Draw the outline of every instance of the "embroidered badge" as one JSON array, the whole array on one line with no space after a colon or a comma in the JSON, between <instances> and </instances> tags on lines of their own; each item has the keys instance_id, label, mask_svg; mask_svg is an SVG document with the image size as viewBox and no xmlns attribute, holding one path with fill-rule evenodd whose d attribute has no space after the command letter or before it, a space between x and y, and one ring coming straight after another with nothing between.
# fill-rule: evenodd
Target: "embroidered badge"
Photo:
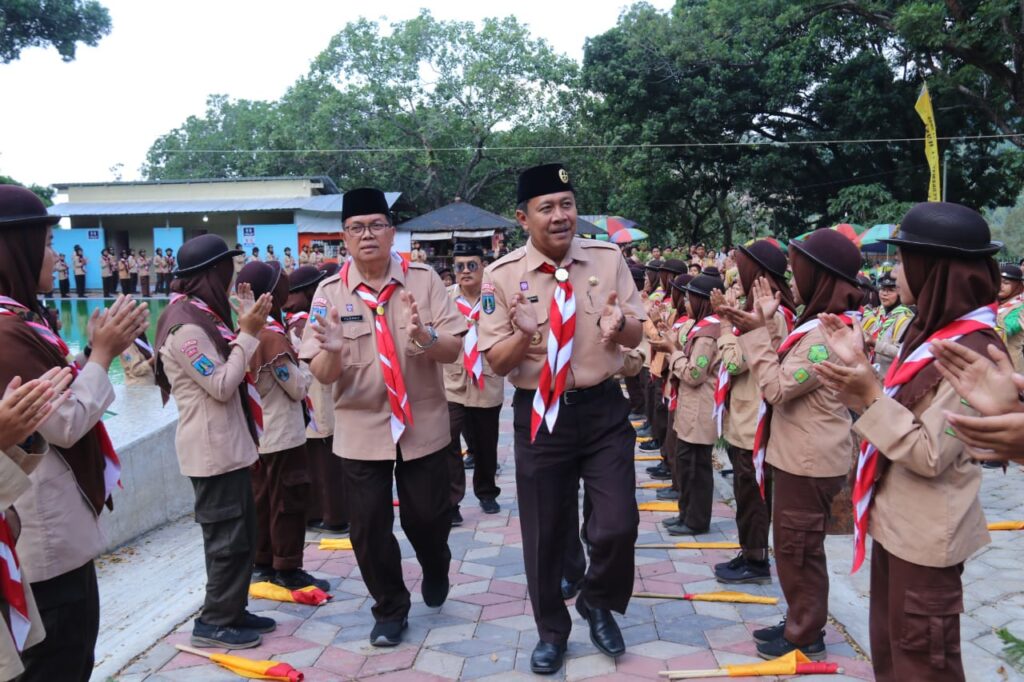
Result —
<instances>
[{"instance_id":1,"label":"embroidered badge","mask_svg":"<svg viewBox=\"0 0 1024 682\"><path fill-rule=\"evenodd\" d=\"M570 179L567 171L563 168L564 169L559 169L558 174L559 178L564 184L568 184Z\"/></svg>"},{"instance_id":2,"label":"embroidered badge","mask_svg":"<svg viewBox=\"0 0 1024 682\"><path fill-rule=\"evenodd\" d=\"M701 368L706 368L709 364L709 360L707 356L701 355L696 359L696 365Z\"/></svg>"},{"instance_id":3,"label":"embroidered badge","mask_svg":"<svg viewBox=\"0 0 1024 682\"><path fill-rule=\"evenodd\" d=\"M189 339L182 344L181 349L182 352L188 354L188 350L187 349L196 347L198 344L198 339Z\"/></svg>"},{"instance_id":4,"label":"embroidered badge","mask_svg":"<svg viewBox=\"0 0 1024 682\"><path fill-rule=\"evenodd\" d=\"M197 346L193 346L188 348L184 350L184 354L189 358L193 358L199 354L199 350Z\"/></svg>"},{"instance_id":5,"label":"embroidered badge","mask_svg":"<svg viewBox=\"0 0 1024 682\"><path fill-rule=\"evenodd\" d=\"M818 364L829 359L830 355L826 346L822 344L815 344L808 350L808 360L814 364Z\"/></svg>"},{"instance_id":6,"label":"embroidered badge","mask_svg":"<svg viewBox=\"0 0 1024 682\"><path fill-rule=\"evenodd\" d=\"M727 363L727 372L733 375L737 374L739 369L735 363Z\"/></svg>"},{"instance_id":7,"label":"embroidered badge","mask_svg":"<svg viewBox=\"0 0 1024 682\"><path fill-rule=\"evenodd\" d=\"M522 281L518 284L520 285L520 290L523 291L527 291L529 288L528 282L526 281Z\"/></svg>"},{"instance_id":8,"label":"embroidered badge","mask_svg":"<svg viewBox=\"0 0 1024 682\"><path fill-rule=\"evenodd\" d=\"M282 382L287 382L290 377L290 373L289 369L285 364L280 366L274 367L274 372L278 380Z\"/></svg>"},{"instance_id":9,"label":"embroidered badge","mask_svg":"<svg viewBox=\"0 0 1024 682\"><path fill-rule=\"evenodd\" d=\"M692 368L690 373L691 377L691 378L695 380L699 378L701 374L700 370L696 368Z\"/></svg>"},{"instance_id":10,"label":"embroidered badge","mask_svg":"<svg viewBox=\"0 0 1024 682\"><path fill-rule=\"evenodd\" d=\"M944 433L950 436L955 437L956 437L956 434L952 427L947 427L945 428Z\"/></svg>"},{"instance_id":11,"label":"embroidered badge","mask_svg":"<svg viewBox=\"0 0 1024 682\"><path fill-rule=\"evenodd\" d=\"M353 304L349 303L345 305L345 308L346 312L353 312L354 308Z\"/></svg>"},{"instance_id":12,"label":"embroidered badge","mask_svg":"<svg viewBox=\"0 0 1024 682\"><path fill-rule=\"evenodd\" d=\"M195 370L204 377L212 375L215 369L213 362L203 354L200 354L199 357L192 361L192 365Z\"/></svg>"},{"instance_id":13,"label":"embroidered badge","mask_svg":"<svg viewBox=\"0 0 1024 682\"><path fill-rule=\"evenodd\" d=\"M495 311L496 303L494 293L482 293L481 300L483 312L489 315Z\"/></svg>"},{"instance_id":14,"label":"embroidered badge","mask_svg":"<svg viewBox=\"0 0 1024 682\"><path fill-rule=\"evenodd\" d=\"M800 368L793 373L793 378L800 384L804 383L811 377L805 368Z\"/></svg>"},{"instance_id":15,"label":"embroidered badge","mask_svg":"<svg viewBox=\"0 0 1024 682\"><path fill-rule=\"evenodd\" d=\"M495 293L495 287L492 282L484 282L481 286L481 293Z\"/></svg>"}]
</instances>

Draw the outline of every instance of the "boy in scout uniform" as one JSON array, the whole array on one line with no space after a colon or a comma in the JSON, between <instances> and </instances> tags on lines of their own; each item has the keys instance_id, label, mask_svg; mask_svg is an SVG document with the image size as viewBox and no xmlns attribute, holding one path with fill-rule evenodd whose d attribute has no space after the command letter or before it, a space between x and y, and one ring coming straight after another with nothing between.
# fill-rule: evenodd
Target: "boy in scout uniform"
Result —
<instances>
[{"instance_id":1,"label":"boy in scout uniform","mask_svg":"<svg viewBox=\"0 0 1024 682\"><path fill-rule=\"evenodd\" d=\"M395 233L383 191L360 187L343 196L343 237L351 258L336 276L325 279L318 287L312 306L313 323L307 325L299 356L310 361L310 371L321 383L333 385L336 423L339 437L334 438L334 453L344 459L345 493L350 513L350 535L362 576L375 603L372 609L376 622L369 637L373 646L397 646L407 625L411 599L404 583L399 546L392 533L394 514L391 486L397 485L400 521L423 569L422 596L428 607L438 607L445 601L449 588L450 481L447 458L451 437L441 366L459 358L467 325L432 269L422 264L406 264L392 249Z\"/></svg>"},{"instance_id":2,"label":"boy in scout uniform","mask_svg":"<svg viewBox=\"0 0 1024 682\"><path fill-rule=\"evenodd\" d=\"M449 447L449 465L452 483L452 525L460 525L462 521L459 505L465 495L466 477L461 448L461 437L465 432L467 443L472 443L475 461L473 471L473 490L484 513L493 515L501 510L496 498L501 492L495 481L500 412L504 394L504 379L494 374L478 347L478 327L480 316L494 310L493 297L481 298L481 286L483 278L483 251L477 244L457 243L453 250L456 283L448 290L449 296L466 319L469 330L463 338L463 349L460 359L444 367L444 381L451 426L451 443Z\"/></svg>"},{"instance_id":3,"label":"boy in scout uniform","mask_svg":"<svg viewBox=\"0 0 1024 682\"><path fill-rule=\"evenodd\" d=\"M497 375L507 375L517 389L513 402L517 483L527 584L540 639L531 657L531 670L547 675L560 669L572 623L561 594L564 540L569 531L564 505L582 478L592 509L585 533L592 548L591 561L576 608L589 623L592 642L605 654L618 657L626 648L611 611L625 612L632 591L638 518L633 467L635 433L628 420L629 405L613 377L623 365L623 349L639 345L644 312L627 265L614 245L575 238L577 214L574 191L566 170L556 163L527 169L518 178L516 218L530 236L526 244L487 268L481 293L485 311L480 322L480 347Z\"/></svg>"}]
</instances>

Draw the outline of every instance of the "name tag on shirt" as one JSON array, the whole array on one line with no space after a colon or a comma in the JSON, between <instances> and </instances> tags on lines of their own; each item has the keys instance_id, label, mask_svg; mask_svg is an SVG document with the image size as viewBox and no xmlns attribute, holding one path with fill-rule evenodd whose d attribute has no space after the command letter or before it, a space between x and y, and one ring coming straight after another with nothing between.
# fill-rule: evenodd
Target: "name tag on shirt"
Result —
<instances>
[{"instance_id":1,"label":"name tag on shirt","mask_svg":"<svg viewBox=\"0 0 1024 682\"><path fill-rule=\"evenodd\" d=\"M363 321L364 319L363 315L360 314L356 315L344 316L340 318L340 322L356 322Z\"/></svg>"}]
</instances>

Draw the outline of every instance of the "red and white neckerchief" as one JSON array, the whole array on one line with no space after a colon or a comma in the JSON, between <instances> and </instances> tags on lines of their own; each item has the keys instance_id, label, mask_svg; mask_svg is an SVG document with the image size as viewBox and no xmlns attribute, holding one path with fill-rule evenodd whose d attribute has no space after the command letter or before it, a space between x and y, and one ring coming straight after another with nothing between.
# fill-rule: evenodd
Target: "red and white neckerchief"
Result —
<instances>
[{"instance_id":1,"label":"red and white neckerchief","mask_svg":"<svg viewBox=\"0 0 1024 682\"><path fill-rule=\"evenodd\" d=\"M385 315L385 306L397 289L399 283L393 279L376 295L365 283L357 286L355 293L364 301L374 314L374 327L379 360L388 396L391 413L390 425L393 441L397 444L406 427L413 426L413 419L396 348ZM352 261L350 256L343 265L339 274L344 285L348 287L348 275ZM390 257L401 265L403 273L408 273L409 264L393 250Z\"/></svg>"},{"instance_id":2,"label":"red and white neckerchief","mask_svg":"<svg viewBox=\"0 0 1024 682\"><path fill-rule=\"evenodd\" d=\"M547 342L547 358L542 368L532 405L531 424L531 443L535 441L542 422L546 423L549 433L553 433L559 411L560 401L567 379L576 323L576 303L573 289L568 276L569 263L556 269L551 263L544 263L538 268L540 272L554 276L556 284L549 314L549 332Z\"/></svg>"},{"instance_id":3,"label":"red and white neckerchief","mask_svg":"<svg viewBox=\"0 0 1024 682\"><path fill-rule=\"evenodd\" d=\"M756 478L762 498L765 499L764 469L767 445L770 437L770 425L772 413L772 407L762 398L759 406L753 453L753 459ZM820 325L820 320L816 317L809 320L790 332L777 349L777 353L780 358L806 335ZM845 325L850 326L858 324L859 313L855 311L849 311L837 316Z\"/></svg>"},{"instance_id":4,"label":"red and white neckerchief","mask_svg":"<svg viewBox=\"0 0 1024 682\"><path fill-rule=\"evenodd\" d=\"M467 299L460 294L456 299L456 304L459 310L467 320L468 330L463 339L463 364L466 370L480 390L484 390L484 378L482 370L483 364L483 359L478 347L478 335L477 324L481 311L481 299L477 300L476 304L471 305Z\"/></svg>"},{"instance_id":5,"label":"red and white neckerchief","mask_svg":"<svg viewBox=\"0 0 1024 682\"><path fill-rule=\"evenodd\" d=\"M985 329L992 329L996 326L997 304L991 304L974 310L962 316L931 335L904 360L897 359L889 368L884 381L884 394L893 398L903 386L934 360L930 345L936 340L946 340L953 341L973 332ZM852 572L856 572L864 562L870 508L873 497L879 454L877 448L865 439L861 444L852 496L854 511L854 538L855 542Z\"/></svg>"},{"instance_id":6,"label":"red and white neckerchief","mask_svg":"<svg viewBox=\"0 0 1024 682\"><path fill-rule=\"evenodd\" d=\"M115 486L124 488L120 480L121 464L105 426L101 420L93 427L93 431L97 437L104 460L105 499L109 498ZM56 347L62 357L67 358L70 353L69 348L61 338L52 330L47 325L22 318L25 323L47 342ZM14 299L4 296L0 296L0 315L20 316L30 310ZM77 377L81 368L73 361L68 361L73 377Z\"/></svg>"},{"instance_id":7,"label":"red and white neckerchief","mask_svg":"<svg viewBox=\"0 0 1024 682\"><path fill-rule=\"evenodd\" d=\"M307 394L303 399L303 404L307 412L309 418L309 422L308 426L315 431L319 433L319 430L315 415L315 410L311 399ZM283 336L290 341L286 328L278 320L268 315L266 327L270 330Z\"/></svg>"},{"instance_id":8,"label":"red and white neckerchief","mask_svg":"<svg viewBox=\"0 0 1024 682\"><path fill-rule=\"evenodd\" d=\"M664 384L662 397L668 411L671 412L677 408L678 402L678 381L670 377ZM683 315L674 322L670 330L674 336L689 320L689 316Z\"/></svg>"},{"instance_id":9,"label":"red and white neckerchief","mask_svg":"<svg viewBox=\"0 0 1024 682\"><path fill-rule=\"evenodd\" d=\"M17 651L22 652L31 628L31 624L20 566L15 550L15 541L4 513L0 510L0 596L8 604L7 620Z\"/></svg>"},{"instance_id":10,"label":"red and white neckerchief","mask_svg":"<svg viewBox=\"0 0 1024 682\"><path fill-rule=\"evenodd\" d=\"M237 335L219 316L215 311L199 298L187 296L182 294L173 294L168 305L173 304L183 299L211 317L221 337L229 343L235 341ZM255 378L247 371L244 377L246 385L246 392L248 407L256 429L257 439L263 436L263 416L262 401L256 386Z\"/></svg>"}]
</instances>

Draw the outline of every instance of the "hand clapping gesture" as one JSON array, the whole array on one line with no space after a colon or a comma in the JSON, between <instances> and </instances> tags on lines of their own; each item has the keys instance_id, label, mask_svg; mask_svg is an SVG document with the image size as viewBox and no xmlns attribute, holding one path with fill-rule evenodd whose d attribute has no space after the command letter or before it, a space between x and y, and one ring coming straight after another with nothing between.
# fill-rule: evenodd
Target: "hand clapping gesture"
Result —
<instances>
[{"instance_id":1,"label":"hand clapping gesture","mask_svg":"<svg viewBox=\"0 0 1024 682\"><path fill-rule=\"evenodd\" d=\"M230 304L237 317L240 331L256 337L267 323L267 318L272 307L273 300L271 294L265 293L255 300L251 287L247 282L238 285L235 296L231 297Z\"/></svg>"},{"instance_id":2,"label":"hand clapping gesture","mask_svg":"<svg viewBox=\"0 0 1024 682\"><path fill-rule=\"evenodd\" d=\"M14 377L8 385L0 402L0 449L6 449L23 442L36 431L39 426L67 397L67 388L73 379L70 367L60 368L55 367L43 374L40 378L23 383L20 377Z\"/></svg>"},{"instance_id":3,"label":"hand clapping gesture","mask_svg":"<svg viewBox=\"0 0 1024 682\"><path fill-rule=\"evenodd\" d=\"M759 277L753 284L749 295L753 298L752 312L745 311L740 308L734 296L732 305L721 293L712 297L712 305L715 306L718 300L718 313L724 317L735 327L744 333L766 326L768 319L772 319L776 314L781 303L781 293L773 292L767 278Z\"/></svg>"},{"instance_id":4,"label":"hand clapping gesture","mask_svg":"<svg viewBox=\"0 0 1024 682\"><path fill-rule=\"evenodd\" d=\"M408 291L403 289L400 293L400 298L407 307L409 314L409 320L408 334L412 340L422 346L426 345L430 343L431 337L420 317L417 304L413 295Z\"/></svg>"},{"instance_id":5,"label":"hand clapping gesture","mask_svg":"<svg viewBox=\"0 0 1024 682\"><path fill-rule=\"evenodd\" d=\"M605 343L612 343L612 337L616 334L621 331L625 322L625 316L618 302L618 297L617 292L612 291L609 295L600 317L599 324L601 331L601 340Z\"/></svg>"},{"instance_id":6,"label":"hand clapping gesture","mask_svg":"<svg viewBox=\"0 0 1024 682\"><path fill-rule=\"evenodd\" d=\"M864 338L858 326L848 327L834 314L821 314L819 319L829 347L843 364L826 361L814 366L814 370L824 385L836 392L841 402L854 412L862 412L883 394L882 387L864 351Z\"/></svg>"},{"instance_id":7,"label":"hand clapping gesture","mask_svg":"<svg viewBox=\"0 0 1024 682\"><path fill-rule=\"evenodd\" d=\"M522 293L516 293L512 298L509 308L509 316L514 326L524 333L527 337L531 337L537 332L539 325L533 306Z\"/></svg>"}]
</instances>

